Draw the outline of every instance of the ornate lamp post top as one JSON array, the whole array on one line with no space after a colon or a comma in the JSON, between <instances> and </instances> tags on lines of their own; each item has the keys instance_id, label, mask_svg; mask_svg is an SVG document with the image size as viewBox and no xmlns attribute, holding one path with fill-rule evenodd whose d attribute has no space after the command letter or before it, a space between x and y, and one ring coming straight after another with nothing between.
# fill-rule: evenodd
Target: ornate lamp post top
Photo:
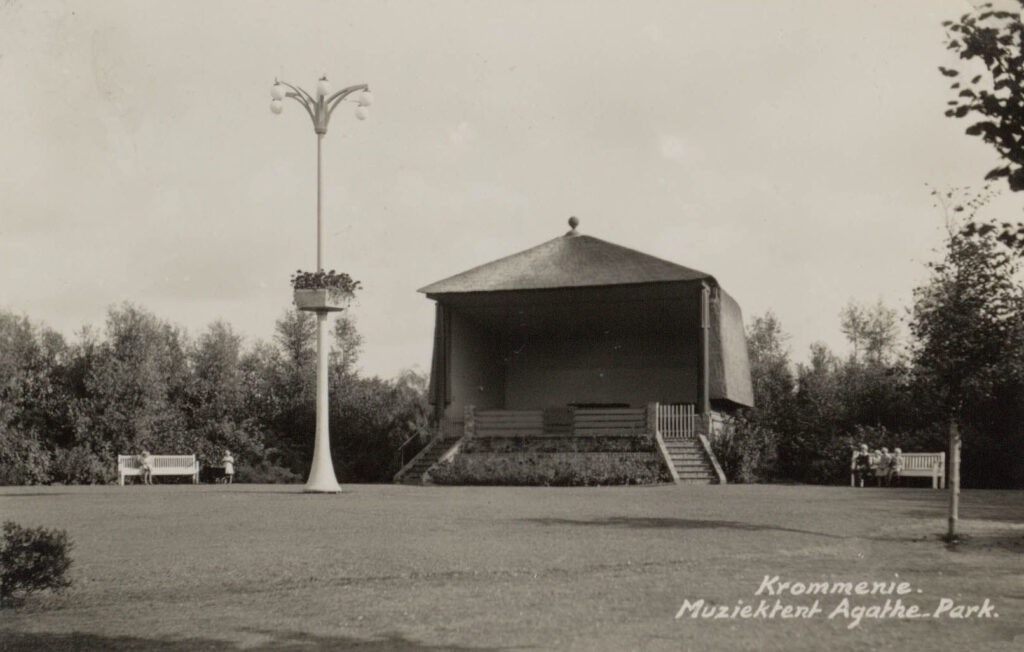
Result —
<instances>
[{"instance_id":1,"label":"ornate lamp post top","mask_svg":"<svg viewBox=\"0 0 1024 652\"><path fill-rule=\"evenodd\" d=\"M353 93L361 92L356 100L357 106L355 116L362 121L368 114L367 108L372 104L373 99L368 86L364 84L350 86L331 94L331 87L327 77L323 75L317 83L315 96L299 87L275 79L275 82L271 89L272 101L270 107L273 114L280 114L283 110L283 99L291 98L301 104L312 120L315 132L321 135L326 134L330 117L337 106Z\"/></svg>"}]
</instances>

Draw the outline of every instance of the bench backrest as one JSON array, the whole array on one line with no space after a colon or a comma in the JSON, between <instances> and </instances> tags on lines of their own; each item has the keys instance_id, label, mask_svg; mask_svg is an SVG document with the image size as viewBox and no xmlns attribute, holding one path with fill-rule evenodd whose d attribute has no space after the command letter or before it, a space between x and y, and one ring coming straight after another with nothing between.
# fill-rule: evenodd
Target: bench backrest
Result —
<instances>
[{"instance_id":1,"label":"bench backrest","mask_svg":"<svg viewBox=\"0 0 1024 652\"><path fill-rule=\"evenodd\" d=\"M191 469L196 466L196 455L153 455L153 469L170 468ZM139 469L141 466L141 455L118 455L118 467L125 469Z\"/></svg>"},{"instance_id":2,"label":"bench backrest","mask_svg":"<svg viewBox=\"0 0 1024 652\"><path fill-rule=\"evenodd\" d=\"M940 453L902 453L903 465L904 471L930 471L937 466L940 472L944 470L945 458L945 452ZM859 451L854 451L852 457L854 463L860 453Z\"/></svg>"},{"instance_id":3,"label":"bench backrest","mask_svg":"<svg viewBox=\"0 0 1024 652\"><path fill-rule=\"evenodd\" d=\"M945 453L902 453L904 471L913 471L917 470L926 471L930 471L937 466L940 471L944 470Z\"/></svg>"}]
</instances>

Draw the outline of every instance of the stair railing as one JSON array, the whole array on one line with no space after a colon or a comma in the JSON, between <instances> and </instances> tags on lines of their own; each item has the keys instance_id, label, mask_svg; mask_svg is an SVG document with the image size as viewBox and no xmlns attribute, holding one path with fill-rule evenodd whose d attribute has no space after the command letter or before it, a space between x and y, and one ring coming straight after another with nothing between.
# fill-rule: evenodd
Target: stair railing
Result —
<instances>
[{"instance_id":1,"label":"stair railing","mask_svg":"<svg viewBox=\"0 0 1024 652\"><path fill-rule=\"evenodd\" d=\"M691 404L671 405L664 405L659 403L656 408L657 428L665 439L695 439L697 430L696 425L697 416L695 412L695 406Z\"/></svg>"},{"instance_id":2,"label":"stair railing","mask_svg":"<svg viewBox=\"0 0 1024 652\"><path fill-rule=\"evenodd\" d=\"M399 468L404 468L406 464L406 448L409 444L415 440L419 439L421 436L421 432L416 432L408 438L400 445L398 450L400 455L400 463Z\"/></svg>"}]
</instances>

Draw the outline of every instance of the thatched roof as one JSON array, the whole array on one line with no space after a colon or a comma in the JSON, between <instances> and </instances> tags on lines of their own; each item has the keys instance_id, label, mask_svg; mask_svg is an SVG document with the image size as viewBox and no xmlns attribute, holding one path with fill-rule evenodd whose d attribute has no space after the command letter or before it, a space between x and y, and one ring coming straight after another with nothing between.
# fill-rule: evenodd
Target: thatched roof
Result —
<instances>
[{"instance_id":1,"label":"thatched roof","mask_svg":"<svg viewBox=\"0 0 1024 652\"><path fill-rule=\"evenodd\" d=\"M578 234L574 229L567 234L526 250L471 269L421 288L420 292L430 295L459 293L565 288L711 279L707 274L624 247L592 237Z\"/></svg>"}]
</instances>

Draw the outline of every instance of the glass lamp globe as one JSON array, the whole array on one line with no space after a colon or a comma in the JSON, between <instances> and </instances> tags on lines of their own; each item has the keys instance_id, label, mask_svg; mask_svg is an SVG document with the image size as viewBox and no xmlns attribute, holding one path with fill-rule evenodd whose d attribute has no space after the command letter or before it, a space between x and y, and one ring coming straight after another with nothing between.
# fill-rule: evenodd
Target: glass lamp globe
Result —
<instances>
[{"instance_id":1,"label":"glass lamp globe","mask_svg":"<svg viewBox=\"0 0 1024 652\"><path fill-rule=\"evenodd\" d=\"M283 110L283 105L281 101L275 98L270 104L270 108L273 114L280 114Z\"/></svg>"},{"instance_id":2,"label":"glass lamp globe","mask_svg":"<svg viewBox=\"0 0 1024 652\"><path fill-rule=\"evenodd\" d=\"M318 96L323 97L329 95L331 91L331 87L326 77L322 77L318 82L317 87L317 92Z\"/></svg>"},{"instance_id":3,"label":"glass lamp globe","mask_svg":"<svg viewBox=\"0 0 1024 652\"><path fill-rule=\"evenodd\" d=\"M271 89L271 95L274 100L283 100L286 94L285 87L279 83L275 83Z\"/></svg>"},{"instance_id":4,"label":"glass lamp globe","mask_svg":"<svg viewBox=\"0 0 1024 652\"><path fill-rule=\"evenodd\" d=\"M355 112L355 116L360 120L365 120L368 116L368 110L362 106L358 106Z\"/></svg>"},{"instance_id":5,"label":"glass lamp globe","mask_svg":"<svg viewBox=\"0 0 1024 652\"><path fill-rule=\"evenodd\" d=\"M373 101L373 97L371 91L365 91L360 94L358 101L359 106L364 107L368 107L372 105Z\"/></svg>"}]
</instances>

